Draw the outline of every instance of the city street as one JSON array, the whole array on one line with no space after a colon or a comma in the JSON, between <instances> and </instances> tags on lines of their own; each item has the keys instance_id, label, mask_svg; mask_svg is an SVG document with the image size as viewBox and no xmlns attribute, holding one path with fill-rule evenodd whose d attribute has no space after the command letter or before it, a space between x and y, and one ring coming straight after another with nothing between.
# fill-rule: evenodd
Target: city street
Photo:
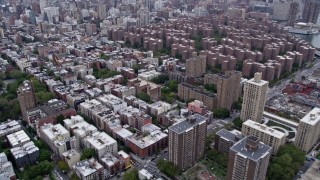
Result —
<instances>
[{"instance_id":1,"label":"city street","mask_svg":"<svg viewBox=\"0 0 320 180\"><path fill-rule=\"evenodd\" d=\"M267 100L269 100L278 95L281 94L283 89L289 84L293 77L294 75L294 79L297 80L301 79L302 76L304 76L306 77L312 74L315 70L320 68L320 62L318 58L316 61L316 62L313 67L309 68L305 67L306 68L301 69L288 77L288 78L280 80L276 85L270 88L269 89L267 93Z\"/></svg>"},{"instance_id":2,"label":"city street","mask_svg":"<svg viewBox=\"0 0 320 180\"><path fill-rule=\"evenodd\" d=\"M146 169L149 173L153 174L155 178L161 178L166 179L165 175L161 173L159 169L157 167L157 161L160 159L168 160L168 154L167 149L164 149L159 156L154 155L146 159L141 159L141 158L137 156L132 153L130 153L130 157L131 156L134 163L133 165L139 170L144 169Z\"/></svg>"}]
</instances>

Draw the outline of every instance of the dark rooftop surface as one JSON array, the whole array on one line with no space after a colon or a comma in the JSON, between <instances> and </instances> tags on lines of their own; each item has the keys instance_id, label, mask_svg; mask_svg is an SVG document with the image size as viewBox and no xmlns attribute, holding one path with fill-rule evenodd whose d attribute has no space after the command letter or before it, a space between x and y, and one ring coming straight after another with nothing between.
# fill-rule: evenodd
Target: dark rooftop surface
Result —
<instances>
[{"instance_id":1,"label":"dark rooftop surface","mask_svg":"<svg viewBox=\"0 0 320 180\"><path fill-rule=\"evenodd\" d=\"M186 120L179 122L175 124L170 127L169 126L169 130L171 130L179 134L191 128L192 128L197 125L207 120L207 118L199 114L192 114L194 115L190 115ZM193 122L192 120L188 120L189 119L191 119L189 118L193 117Z\"/></svg>"},{"instance_id":2,"label":"dark rooftop surface","mask_svg":"<svg viewBox=\"0 0 320 180\"><path fill-rule=\"evenodd\" d=\"M262 143L262 142L259 143L259 147L257 150L253 151L250 150L246 148L246 144L249 137L250 136L246 137L234 144L230 149L245 157L246 157L254 161L258 161L261 158L267 153L270 151L271 151L271 147Z\"/></svg>"},{"instance_id":3,"label":"dark rooftop surface","mask_svg":"<svg viewBox=\"0 0 320 180\"><path fill-rule=\"evenodd\" d=\"M236 141L237 143L236 139L237 135L225 129L222 129L216 133L218 135L223 138L233 142L235 143Z\"/></svg>"}]
</instances>

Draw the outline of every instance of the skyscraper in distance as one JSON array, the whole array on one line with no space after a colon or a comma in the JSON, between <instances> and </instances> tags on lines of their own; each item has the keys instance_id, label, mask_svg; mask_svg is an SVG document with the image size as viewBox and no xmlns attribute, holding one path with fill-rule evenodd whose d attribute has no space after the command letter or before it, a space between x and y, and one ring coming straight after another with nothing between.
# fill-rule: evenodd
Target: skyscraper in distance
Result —
<instances>
[{"instance_id":1,"label":"skyscraper in distance","mask_svg":"<svg viewBox=\"0 0 320 180\"><path fill-rule=\"evenodd\" d=\"M310 23L308 22L314 23L318 22L317 21L320 10L320 3L319 1L311 0L306 0L304 6L302 16L303 22Z\"/></svg>"},{"instance_id":2,"label":"skyscraper in distance","mask_svg":"<svg viewBox=\"0 0 320 180\"><path fill-rule=\"evenodd\" d=\"M243 100L240 118L244 121L250 119L257 122L261 123L264 109L265 105L267 89L268 89L268 81L266 81L262 80L262 73L256 73L254 74L254 78L247 81L244 85L244 91Z\"/></svg>"}]
</instances>

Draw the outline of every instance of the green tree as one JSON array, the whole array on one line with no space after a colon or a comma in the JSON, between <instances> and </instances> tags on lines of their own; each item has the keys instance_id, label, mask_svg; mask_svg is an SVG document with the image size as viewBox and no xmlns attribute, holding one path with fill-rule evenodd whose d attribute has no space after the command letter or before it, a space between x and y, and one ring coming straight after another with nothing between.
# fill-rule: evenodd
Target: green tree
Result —
<instances>
[{"instance_id":1,"label":"green tree","mask_svg":"<svg viewBox=\"0 0 320 180\"><path fill-rule=\"evenodd\" d=\"M159 75L159 76L152 79L151 81L157 84L162 84L169 80L169 76L166 74L163 74Z\"/></svg>"},{"instance_id":2,"label":"green tree","mask_svg":"<svg viewBox=\"0 0 320 180\"><path fill-rule=\"evenodd\" d=\"M138 170L134 168L134 169L131 170L126 172L123 177L124 180L138 180L139 179L138 174Z\"/></svg>"},{"instance_id":3,"label":"green tree","mask_svg":"<svg viewBox=\"0 0 320 180\"><path fill-rule=\"evenodd\" d=\"M163 159L159 159L157 163L157 167L158 167L160 171L169 177L173 179L175 179L173 178L181 173L180 169L171 162L168 161Z\"/></svg>"},{"instance_id":4,"label":"green tree","mask_svg":"<svg viewBox=\"0 0 320 180\"><path fill-rule=\"evenodd\" d=\"M178 53L175 55L176 60L177 59L182 60L182 55Z\"/></svg>"},{"instance_id":5,"label":"green tree","mask_svg":"<svg viewBox=\"0 0 320 180\"><path fill-rule=\"evenodd\" d=\"M38 165L31 166L25 170L24 175L24 179L33 179L39 177L37 176L42 176L49 175L52 171L54 168L54 164L52 162L44 161L37 164Z\"/></svg>"},{"instance_id":6,"label":"green tree","mask_svg":"<svg viewBox=\"0 0 320 180\"><path fill-rule=\"evenodd\" d=\"M50 92L41 91L36 93L35 92L36 100L37 102L41 104L47 103L48 101L55 98L55 97L54 93Z\"/></svg>"},{"instance_id":7,"label":"green tree","mask_svg":"<svg viewBox=\"0 0 320 180\"><path fill-rule=\"evenodd\" d=\"M138 94L138 98L148 103L152 102L151 101L151 97L146 93L143 92L139 93Z\"/></svg>"},{"instance_id":8,"label":"green tree","mask_svg":"<svg viewBox=\"0 0 320 180\"><path fill-rule=\"evenodd\" d=\"M66 172L68 172L70 169L68 165L65 161L60 160L58 163L58 168L63 171Z\"/></svg>"},{"instance_id":9,"label":"green tree","mask_svg":"<svg viewBox=\"0 0 320 180\"><path fill-rule=\"evenodd\" d=\"M64 121L65 119L64 115L61 114L56 117L57 123L62 124L60 125L64 125Z\"/></svg>"},{"instance_id":10,"label":"green tree","mask_svg":"<svg viewBox=\"0 0 320 180\"><path fill-rule=\"evenodd\" d=\"M89 159L93 157L96 158L97 156L97 154L95 150L91 148L85 148L82 153L81 157L79 158L82 160Z\"/></svg>"},{"instance_id":11,"label":"green tree","mask_svg":"<svg viewBox=\"0 0 320 180\"><path fill-rule=\"evenodd\" d=\"M293 179L293 178L295 174L303 164L305 160L305 153L296 147L292 144L287 144L280 146L280 147L276 156L271 159L268 170L267 174L267 178L269 179L282 180Z\"/></svg>"},{"instance_id":12,"label":"green tree","mask_svg":"<svg viewBox=\"0 0 320 180\"><path fill-rule=\"evenodd\" d=\"M132 66L132 68L136 74L138 73L139 69L141 69L140 65L136 64Z\"/></svg>"},{"instance_id":13,"label":"green tree","mask_svg":"<svg viewBox=\"0 0 320 180\"><path fill-rule=\"evenodd\" d=\"M70 178L72 180L80 180L80 178L74 173L73 173Z\"/></svg>"},{"instance_id":14,"label":"green tree","mask_svg":"<svg viewBox=\"0 0 320 180\"><path fill-rule=\"evenodd\" d=\"M238 117L234 119L233 122L234 126L240 129L242 128L243 121L239 118L241 117Z\"/></svg>"},{"instance_id":15,"label":"green tree","mask_svg":"<svg viewBox=\"0 0 320 180\"><path fill-rule=\"evenodd\" d=\"M34 78L32 78L31 81L33 85L35 93L36 92L43 92L41 91L46 92L47 90L47 86L46 85L41 83L41 82Z\"/></svg>"},{"instance_id":16,"label":"green tree","mask_svg":"<svg viewBox=\"0 0 320 180\"><path fill-rule=\"evenodd\" d=\"M51 152L47 149L40 149L39 161L41 162L42 161L51 161Z\"/></svg>"},{"instance_id":17,"label":"green tree","mask_svg":"<svg viewBox=\"0 0 320 180\"><path fill-rule=\"evenodd\" d=\"M224 108L218 108L213 111L213 116L216 118L226 118L230 116L230 113L228 109Z\"/></svg>"},{"instance_id":18,"label":"green tree","mask_svg":"<svg viewBox=\"0 0 320 180\"><path fill-rule=\"evenodd\" d=\"M205 84L204 87L206 90L214 93L217 93L217 89L215 84Z\"/></svg>"},{"instance_id":19,"label":"green tree","mask_svg":"<svg viewBox=\"0 0 320 180\"><path fill-rule=\"evenodd\" d=\"M168 84L168 88L169 87L171 91L176 92L178 91L178 82L175 80L170 80Z\"/></svg>"}]
</instances>

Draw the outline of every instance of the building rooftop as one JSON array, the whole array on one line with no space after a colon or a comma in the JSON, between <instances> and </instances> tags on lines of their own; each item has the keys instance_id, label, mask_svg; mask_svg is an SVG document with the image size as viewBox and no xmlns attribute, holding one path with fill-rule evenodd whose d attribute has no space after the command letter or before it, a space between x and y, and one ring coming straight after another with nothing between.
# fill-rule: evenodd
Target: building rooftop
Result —
<instances>
[{"instance_id":1,"label":"building rooftop","mask_svg":"<svg viewBox=\"0 0 320 180\"><path fill-rule=\"evenodd\" d=\"M255 77L245 82L248 83L253 84L258 86L262 86L267 84L270 82L261 79L262 77L262 73L255 73L254 76Z\"/></svg>"},{"instance_id":2,"label":"building rooftop","mask_svg":"<svg viewBox=\"0 0 320 180\"><path fill-rule=\"evenodd\" d=\"M0 137L4 136L11 133L21 130L21 125L15 120L10 120L5 122L4 122L0 124Z\"/></svg>"},{"instance_id":3,"label":"building rooftop","mask_svg":"<svg viewBox=\"0 0 320 180\"><path fill-rule=\"evenodd\" d=\"M249 120L246 121L242 124L258 130L265 133L277 138L282 138L286 136L285 133L282 132L275 129L269 127L263 124L258 123L249 119Z\"/></svg>"},{"instance_id":4,"label":"building rooftop","mask_svg":"<svg viewBox=\"0 0 320 180\"><path fill-rule=\"evenodd\" d=\"M19 147L17 147L10 149L11 153L15 159L17 159L23 157L28 154L32 154L34 152L39 151L39 148L35 146L35 144L31 141Z\"/></svg>"},{"instance_id":5,"label":"building rooftop","mask_svg":"<svg viewBox=\"0 0 320 180\"><path fill-rule=\"evenodd\" d=\"M117 143L115 139L114 139L104 132L97 132L92 135L93 136L88 136L86 139L87 142L91 144L91 146L95 147L95 149L102 149L106 146L113 145L111 144Z\"/></svg>"},{"instance_id":6,"label":"building rooftop","mask_svg":"<svg viewBox=\"0 0 320 180\"><path fill-rule=\"evenodd\" d=\"M190 115L186 120L173 124L170 128L169 126L169 130L171 130L179 134L180 134L190 129L199 124L206 122L207 118L199 114L192 114L194 115Z\"/></svg>"},{"instance_id":7,"label":"building rooftop","mask_svg":"<svg viewBox=\"0 0 320 180\"><path fill-rule=\"evenodd\" d=\"M115 131L116 134L122 138L125 139L133 135L133 133L128 130L124 128L120 128L122 129Z\"/></svg>"},{"instance_id":8,"label":"building rooftop","mask_svg":"<svg viewBox=\"0 0 320 180\"><path fill-rule=\"evenodd\" d=\"M48 124L43 125L45 126L41 126L41 130L49 139L54 140L58 138L59 137L70 137L70 135L69 131L60 124L54 124L56 125Z\"/></svg>"},{"instance_id":9,"label":"building rooftop","mask_svg":"<svg viewBox=\"0 0 320 180\"><path fill-rule=\"evenodd\" d=\"M314 125L318 123L320 119L320 108L315 108L313 109L300 120L300 122L302 122L310 125Z\"/></svg>"},{"instance_id":10,"label":"building rooftop","mask_svg":"<svg viewBox=\"0 0 320 180\"><path fill-rule=\"evenodd\" d=\"M222 138L228 141L230 141L234 143L238 141L238 140L242 138L241 133L240 131L239 134L235 133L236 132L229 131L225 129L222 129L215 134L219 135Z\"/></svg>"},{"instance_id":11,"label":"building rooftop","mask_svg":"<svg viewBox=\"0 0 320 180\"><path fill-rule=\"evenodd\" d=\"M271 147L261 142L260 142L258 138L254 136L248 136L235 143L235 144L229 149L234 151L245 158L248 158L254 161L257 161L265 156L269 153L271 152ZM248 146L247 146L250 142L251 141L255 141L257 146L256 149L248 149Z\"/></svg>"},{"instance_id":12,"label":"building rooftop","mask_svg":"<svg viewBox=\"0 0 320 180\"><path fill-rule=\"evenodd\" d=\"M100 169L104 167L96 160L97 159L92 158L88 160L84 160L79 162L74 165L74 167L82 176L86 177L96 172Z\"/></svg>"},{"instance_id":13,"label":"building rooftop","mask_svg":"<svg viewBox=\"0 0 320 180\"><path fill-rule=\"evenodd\" d=\"M30 141L30 140L29 136L24 132L26 131L21 130L19 131L18 131L9 135L7 135L7 138L9 142L12 146L16 146L22 143L25 143Z\"/></svg>"},{"instance_id":14,"label":"building rooftop","mask_svg":"<svg viewBox=\"0 0 320 180\"><path fill-rule=\"evenodd\" d=\"M168 135L160 130L156 130L152 132L145 136L141 135L137 136L132 136L127 139L130 141L141 148L142 149L151 145L162 139L167 137Z\"/></svg>"}]
</instances>

